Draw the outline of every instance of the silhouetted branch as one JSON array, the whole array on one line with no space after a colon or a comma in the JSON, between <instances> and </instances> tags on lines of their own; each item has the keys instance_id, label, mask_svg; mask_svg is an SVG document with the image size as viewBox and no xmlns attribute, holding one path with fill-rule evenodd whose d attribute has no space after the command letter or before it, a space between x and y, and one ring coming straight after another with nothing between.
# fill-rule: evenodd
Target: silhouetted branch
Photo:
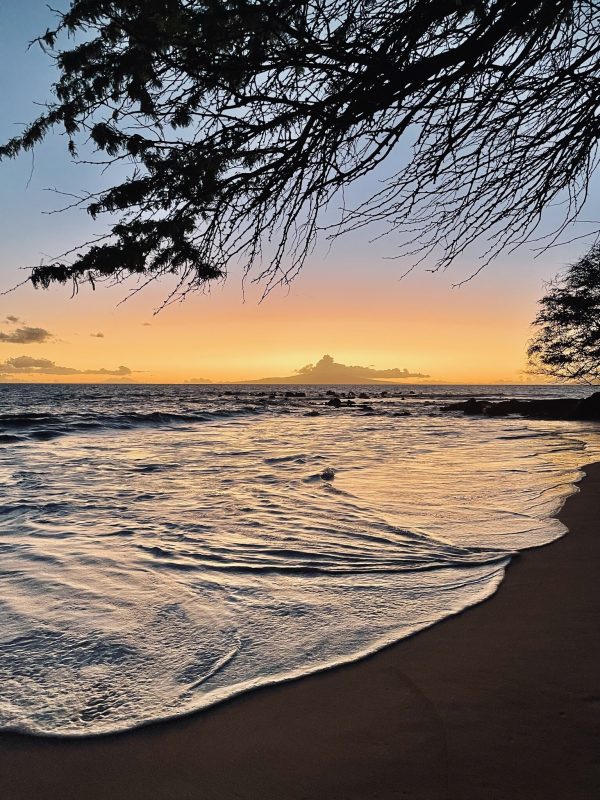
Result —
<instances>
[{"instance_id":1,"label":"silhouetted branch","mask_svg":"<svg viewBox=\"0 0 600 800\"><path fill-rule=\"evenodd\" d=\"M182 293L224 276L232 259L242 258L247 272L262 258L266 259L254 275L266 288L289 282L300 269L319 232L323 210L349 186L380 167L409 135L413 140L407 164L388 177L379 190L356 207L342 207L340 220L326 230L332 236L378 223L401 236L399 254L433 260L432 270L444 268L473 244L484 240L482 263L534 236L545 208L557 198L566 197L560 232L579 214L596 161L600 106L599 77L600 35L598 3L585 0L241 0L76 0L38 42L53 55L60 75L45 113L0 149L0 157L12 157L32 148L57 125L65 131L73 159L86 142L100 152L103 165L130 160L132 167L129 178L81 202L91 215L118 214L108 241L80 248L72 265L59 260L33 269L31 279L37 287L70 280L177 274ZM68 49L57 48L66 35L77 42Z\"/></svg>"}]
</instances>

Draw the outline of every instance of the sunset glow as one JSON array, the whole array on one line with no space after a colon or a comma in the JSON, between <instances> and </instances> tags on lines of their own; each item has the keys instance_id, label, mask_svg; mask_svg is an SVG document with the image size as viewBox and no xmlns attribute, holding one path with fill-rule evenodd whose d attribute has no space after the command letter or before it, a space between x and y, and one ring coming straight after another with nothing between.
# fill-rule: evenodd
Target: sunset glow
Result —
<instances>
[{"instance_id":1,"label":"sunset glow","mask_svg":"<svg viewBox=\"0 0 600 800\"><path fill-rule=\"evenodd\" d=\"M225 285L214 285L209 295L196 295L156 313L172 287L165 280L120 303L135 286L101 287L95 292L84 285L72 300L70 286L43 292L24 287L1 297L0 318L12 316L52 334L43 344L15 344L0 340L0 362L24 356L78 371L70 374L3 374L1 380L89 382L115 380L115 376L90 371L114 371L123 364L132 372L117 380L164 383L205 379L215 382L285 376L331 352L340 363L400 369L430 374L432 382L473 383L527 382L525 349L532 332L530 325L546 281L582 251L577 242L538 256L529 246L497 260L460 289L452 286L471 275L481 264L467 255L448 272L433 274L419 267L400 281L411 261L388 260L395 254L394 236L371 243L369 231L341 238L331 246L321 240L300 276L286 289L276 289L261 303L261 288L247 281L243 291L241 272L234 267ZM23 280L23 270L91 236L93 222L80 210L51 215L43 213L60 207L64 198L46 190L55 187L66 193L94 189L101 180L97 171L70 165L61 136L54 136L38 148L35 163L26 158L3 164L1 236L2 242L2 291ZM18 14L11 8L2 9L2 47L10 55L13 74L4 74L2 87L12 112L3 116L0 132L4 138L13 134L16 122L35 113L28 92L40 100L46 93L51 79L44 54L25 46L38 31L48 11L43 3L32 3L31 14ZM5 321L0 330L10 334L11 323ZM13 80L19 74L19 91Z\"/></svg>"}]
</instances>

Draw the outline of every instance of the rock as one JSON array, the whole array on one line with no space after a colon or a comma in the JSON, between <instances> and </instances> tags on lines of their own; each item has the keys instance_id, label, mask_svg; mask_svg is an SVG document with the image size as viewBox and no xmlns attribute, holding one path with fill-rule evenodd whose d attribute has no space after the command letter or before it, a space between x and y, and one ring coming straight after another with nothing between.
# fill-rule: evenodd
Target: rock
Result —
<instances>
[{"instance_id":1,"label":"rock","mask_svg":"<svg viewBox=\"0 0 600 800\"><path fill-rule=\"evenodd\" d=\"M565 420L600 420L600 392L596 392L589 397L580 400L573 398L562 398L523 400L513 399L494 402L472 398L466 401L454 403L442 407L441 411L461 411L465 414L492 417L515 415L538 419Z\"/></svg>"},{"instance_id":2,"label":"rock","mask_svg":"<svg viewBox=\"0 0 600 800\"><path fill-rule=\"evenodd\" d=\"M327 405L337 408L341 407L342 406L342 402L340 398L336 396L332 397L328 400Z\"/></svg>"},{"instance_id":3,"label":"rock","mask_svg":"<svg viewBox=\"0 0 600 800\"><path fill-rule=\"evenodd\" d=\"M491 402L484 406L483 413L486 416L494 417L499 416L506 416L512 414L522 413L522 401L514 400L503 401L492 403Z\"/></svg>"},{"instance_id":4,"label":"rock","mask_svg":"<svg viewBox=\"0 0 600 800\"><path fill-rule=\"evenodd\" d=\"M478 415L483 414L485 408L491 403L486 400L477 400L473 398L468 399L470 400L447 404L440 409L445 412L462 411L466 414L473 415Z\"/></svg>"},{"instance_id":5,"label":"rock","mask_svg":"<svg viewBox=\"0 0 600 800\"><path fill-rule=\"evenodd\" d=\"M363 392L358 395L359 399L365 400L370 398L369 394Z\"/></svg>"},{"instance_id":6,"label":"rock","mask_svg":"<svg viewBox=\"0 0 600 800\"><path fill-rule=\"evenodd\" d=\"M320 477L324 480L328 481L332 481L334 479L335 475L335 470L329 467L322 472Z\"/></svg>"},{"instance_id":7,"label":"rock","mask_svg":"<svg viewBox=\"0 0 600 800\"><path fill-rule=\"evenodd\" d=\"M308 417L316 417L320 416L320 412L316 410L311 410L304 413L303 416Z\"/></svg>"},{"instance_id":8,"label":"rock","mask_svg":"<svg viewBox=\"0 0 600 800\"><path fill-rule=\"evenodd\" d=\"M600 420L600 392L594 392L591 396L580 401L578 408L579 419L586 420Z\"/></svg>"},{"instance_id":9,"label":"rock","mask_svg":"<svg viewBox=\"0 0 600 800\"><path fill-rule=\"evenodd\" d=\"M564 399L557 399L522 401L519 407L514 413L518 413L527 416L546 419L579 419L578 410L581 401L566 398Z\"/></svg>"}]
</instances>

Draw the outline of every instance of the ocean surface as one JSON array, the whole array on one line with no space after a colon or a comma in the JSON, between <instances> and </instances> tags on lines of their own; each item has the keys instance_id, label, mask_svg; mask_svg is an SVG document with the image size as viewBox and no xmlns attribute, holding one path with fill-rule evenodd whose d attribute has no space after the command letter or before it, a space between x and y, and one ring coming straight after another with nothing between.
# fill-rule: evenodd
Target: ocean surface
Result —
<instances>
[{"instance_id":1,"label":"ocean surface","mask_svg":"<svg viewBox=\"0 0 600 800\"><path fill-rule=\"evenodd\" d=\"M122 730L200 709L256 686L281 681L356 659L485 599L496 590L515 551L548 543L567 532L554 516L581 476L581 466L600 457L600 433L594 424L482 418L440 413L440 405L459 398L585 396L590 390L568 387L345 386L3 386L0 394L0 728L50 735L92 735ZM355 405L332 408L328 392L337 391ZM321 477L326 468L336 472L332 481Z\"/></svg>"}]
</instances>

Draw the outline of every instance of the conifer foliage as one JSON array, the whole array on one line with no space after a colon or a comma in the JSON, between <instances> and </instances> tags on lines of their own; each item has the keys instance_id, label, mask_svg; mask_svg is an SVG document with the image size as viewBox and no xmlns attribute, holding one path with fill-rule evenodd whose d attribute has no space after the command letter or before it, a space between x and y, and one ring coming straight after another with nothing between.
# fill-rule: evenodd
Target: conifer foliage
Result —
<instances>
[{"instance_id":1,"label":"conifer foliage","mask_svg":"<svg viewBox=\"0 0 600 800\"><path fill-rule=\"evenodd\" d=\"M588 254L569 267L565 274L551 285L547 293L540 301L540 310L535 322L539 329L529 347L529 356L535 372L562 379L593 382L600 379L600 246L596 245Z\"/></svg>"}]
</instances>

